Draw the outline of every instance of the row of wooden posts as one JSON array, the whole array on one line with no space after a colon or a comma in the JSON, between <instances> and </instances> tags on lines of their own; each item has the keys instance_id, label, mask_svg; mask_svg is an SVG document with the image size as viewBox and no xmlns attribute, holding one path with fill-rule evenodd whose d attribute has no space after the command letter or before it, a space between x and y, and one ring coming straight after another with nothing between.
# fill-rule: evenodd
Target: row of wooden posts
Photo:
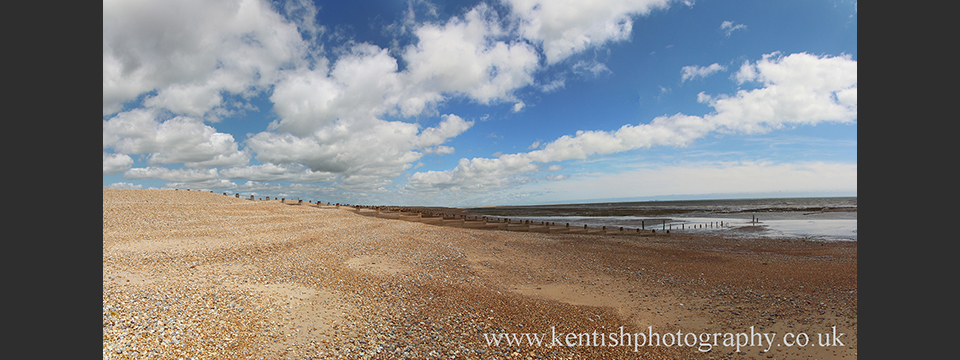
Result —
<instances>
[{"instance_id":1,"label":"row of wooden posts","mask_svg":"<svg viewBox=\"0 0 960 360\"><path fill-rule=\"evenodd\" d=\"M353 208L358 214L383 218L394 218L402 220L429 223L437 222L437 225L463 227L489 228L519 231L546 232L572 232L635 235L656 235L656 229L646 230L645 220L641 220L641 228L627 229L620 227L616 230L608 231L606 226L602 226L600 230L592 230L584 223L582 231L577 227L571 228L569 222L560 228L555 222L533 222L525 220L511 222L510 218L484 217L473 216L472 221L468 215L458 215L448 218L442 213L437 217L430 216L424 217L420 210L415 214L403 214L404 209L398 207L395 211L380 207L353 205L336 203L332 205L328 201L326 205L339 209L341 205ZM692 228L722 228L724 225L723 221L692 225ZM673 228L673 224L667 225L665 220L661 220L661 230L668 234ZM288 204L285 198L280 198L281 203L289 205L302 205L304 200L299 200L294 204ZM315 204L312 200L307 202L319 208L323 205L319 199ZM751 223L757 223L758 219L754 216ZM249 200L256 200L254 195L250 195ZM680 230L685 230L685 224L681 224ZM239 198L240 194L236 192L235 197ZM266 195L265 200L269 201L270 197ZM362 213L361 209L368 210Z\"/></svg>"},{"instance_id":2,"label":"row of wooden posts","mask_svg":"<svg viewBox=\"0 0 960 360\"><path fill-rule=\"evenodd\" d=\"M647 230L645 227L632 229L621 227L609 229L605 226L591 229L586 223L582 228L566 223L559 225L555 222L523 220L513 220L506 218L479 216L459 215L448 217L442 213L437 217L424 217L421 211L416 214L403 214L403 210L385 212L377 207L375 211L364 213L358 210L360 214L385 218L393 218L401 220L412 221L438 225L468 228L479 228L529 232L563 233L613 234L647 236L658 235L656 229ZM659 234L669 234L669 230L665 231Z\"/></svg>"}]
</instances>

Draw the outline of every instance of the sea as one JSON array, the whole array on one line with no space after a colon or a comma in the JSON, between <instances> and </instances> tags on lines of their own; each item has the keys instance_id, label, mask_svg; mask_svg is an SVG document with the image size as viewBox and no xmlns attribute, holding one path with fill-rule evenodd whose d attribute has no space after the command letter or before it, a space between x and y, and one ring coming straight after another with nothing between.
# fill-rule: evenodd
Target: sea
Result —
<instances>
[{"instance_id":1,"label":"sea","mask_svg":"<svg viewBox=\"0 0 960 360\"><path fill-rule=\"evenodd\" d=\"M798 238L812 240L837 241L857 241L857 197L805 197L801 198L781 198L616 202L482 207L462 209L467 212L482 216L539 222L549 222L579 227L586 225L592 228L606 226L609 230L621 227L632 229L641 228L650 230L710 234L739 237Z\"/></svg>"}]
</instances>

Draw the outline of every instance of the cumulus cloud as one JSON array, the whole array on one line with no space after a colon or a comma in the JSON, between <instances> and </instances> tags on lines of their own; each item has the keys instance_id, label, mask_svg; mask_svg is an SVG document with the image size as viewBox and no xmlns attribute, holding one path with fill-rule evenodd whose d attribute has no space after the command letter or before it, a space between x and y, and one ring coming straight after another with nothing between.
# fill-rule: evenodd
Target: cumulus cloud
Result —
<instances>
[{"instance_id":1,"label":"cumulus cloud","mask_svg":"<svg viewBox=\"0 0 960 360\"><path fill-rule=\"evenodd\" d=\"M486 4L480 4L461 17L454 17L442 25L425 24L414 31L418 42L406 48L403 57L408 63L407 75L409 82L423 95L405 100L405 110L418 109L422 106L417 100L427 100L441 98L444 93L462 94L482 104L513 99L512 91L533 83L533 72L538 69L538 54L535 48L529 43L510 38L508 31L500 25L500 16Z\"/></svg>"},{"instance_id":2,"label":"cumulus cloud","mask_svg":"<svg viewBox=\"0 0 960 360\"><path fill-rule=\"evenodd\" d=\"M572 0L556 1L526 0L507 0L511 7L513 15L520 24L520 31L523 37L541 45L548 64L554 64L584 50L613 42L629 39L633 24L632 16L646 15L654 10L668 7L669 0L607 0L585 1Z\"/></svg>"},{"instance_id":3,"label":"cumulus cloud","mask_svg":"<svg viewBox=\"0 0 960 360\"><path fill-rule=\"evenodd\" d=\"M164 167L148 167L146 168L131 168L124 173L124 178L133 180L154 179L160 179L169 182L164 185L165 188L183 188L208 190L219 189L229 189L236 188L236 184L227 180L220 178L216 169L172 169Z\"/></svg>"},{"instance_id":4,"label":"cumulus cloud","mask_svg":"<svg viewBox=\"0 0 960 360\"><path fill-rule=\"evenodd\" d=\"M278 81L270 99L274 104L274 110L282 119L271 127L275 130L289 132L298 136L306 136L319 127L327 126L332 122L339 119L346 121L371 119L394 110L399 102L404 89L399 78L397 60L389 55L387 50L368 44L359 44L352 47L330 67L325 61L317 64L313 69L303 68L286 72Z\"/></svg>"},{"instance_id":5,"label":"cumulus cloud","mask_svg":"<svg viewBox=\"0 0 960 360\"><path fill-rule=\"evenodd\" d=\"M270 98L280 119L267 130L252 136L245 142L258 161L274 164L301 164L312 171L340 175L338 186L353 189L369 186L371 191L382 189L386 184L383 179L397 176L426 154L453 154L454 148L441 144L465 131L474 124L455 115L444 115L437 126L422 129L414 123L382 120L384 114L415 116L429 111L438 103L452 96L462 96L481 104L509 101L514 102L514 110L519 111L526 105L513 96L515 90L532 84L539 60L535 47L509 36L509 30L502 27L500 15L483 3L464 14L441 23L409 24L415 42L398 52L400 57L395 59L390 51L371 44L353 44L334 62L321 61L311 68L301 68L285 72L279 79ZM405 62L405 70L399 71L398 60Z\"/></svg>"},{"instance_id":6,"label":"cumulus cloud","mask_svg":"<svg viewBox=\"0 0 960 360\"><path fill-rule=\"evenodd\" d=\"M148 159L150 164L162 165L182 163L189 167L241 166L249 162L249 155L240 150L232 135L217 132L213 127L206 125L200 120L194 118L179 116L163 121L158 120L159 111L147 109L136 109L127 112L123 112L103 122L103 149L111 148L116 152L122 154L149 154Z\"/></svg>"},{"instance_id":7,"label":"cumulus cloud","mask_svg":"<svg viewBox=\"0 0 960 360\"><path fill-rule=\"evenodd\" d=\"M762 87L752 90L740 90L733 96L712 96L708 102L716 111L704 117L711 122L727 130L748 133L759 133L790 125L811 125L826 121L842 123L853 123L857 117L856 91L857 87L857 63L848 56L819 56L803 53L784 56L775 53L765 55L762 60L753 63L745 62L735 76L739 83L757 83Z\"/></svg>"},{"instance_id":8,"label":"cumulus cloud","mask_svg":"<svg viewBox=\"0 0 960 360\"><path fill-rule=\"evenodd\" d=\"M123 110L123 104L150 92L145 105L164 108L178 114L200 116L222 103L221 92L240 94L252 87L264 87L272 83L283 67L289 66L303 58L305 50L297 26L278 14L265 2L258 0L191 1L187 0L157 1L110 1L103 2L103 116Z\"/></svg>"},{"instance_id":9,"label":"cumulus cloud","mask_svg":"<svg viewBox=\"0 0 960 360\"><path fill-rule=\"evenodd\" d=\"M452 148L441 145L447 140L460 134L470 128L474 124L455 115L444 115L439 125L421 130L416 124L373 119L366 121L337 121L334 126L319 128L309 136L300 137L287 133L263 132L252 136L247 142L259 161L276 164L301 164L311 171L343 175L341 183L349 182L350 188L357 188L365 181L373 190L383 187L383 180L398 176L421 158L425 152L444 153L452 152Z\"/></svg>"},{"instance_id":10,"label":"cumulus cloud","mask_svg":"<svg viewBox=\"0 0 960 360\"><path fill-rule=\"evenodd\" d=\"M574 136L566 135L544 145L540 149L524 153L502 155L492 159L478 158L462 159L454 169L443 171L417 172L410 177L406 188L415 190L452 188L462 191L477 191L514 185L523 174L542 170L538 164L580 159L657 146L684 146L711 133L759 133L789 125L811 125L823 122L851 123L856 120L857 63L848 56L830 57L799 53L786 56L768 54L755 63L745 63L735 77L741 85L747 82L757 82L762 86L752 90L742 90L731 96L723 95L715 97L699 94L698 101L709 103L716 111L704 116L678 114L658 117L649 122L636 125L628 124L614 131L578 131Z\"/></svg>"},{"instance_id":11,"label":"cumulus cloud","mask_svg":"<svg viewBox=\"0 0 960 360\"><path fill-rule=\"evenodd\" d=\"M418 172L410 176L404 190L423 193L433 193L446 190L457 191L475 192L489 189L492 190L523 183L525 179L516 175L536 171L540 168L521 155L503 155L494 159L481 158L461 159L453 170Z\"/></svg>"},{"instance_id":12,"label":"cumulus cloud","mask_svg":"<svg viewBox=\"0 0 960 360\"><path fill-rule=\"evenodd\" d=\"M103 151L103 174L106 175L118 174L130 168L134 162L132 158L124 154L109 154Z\"/></svg>"},{"instance_id":13,"label":"cumulus cloud","mask_svg":"<svg viewBox=\"0 0 960 360\"><path fill-rule=\"evenodd\" d=\"M583 50L627 39L632 29L631 17L666 7L668 0L607 1L601 3L510 1L503 15L483 2L458 16L436 22L418 23L409 17L403 25L413 40L408 46L388 50L372 44L348 42L333 61L323 55L318 40L326 30L314 20L319 10L309 2L293 1L272 5L262 0L221 0L202 2L177 0L169 1L105 1L103 8L103 135L104 173L126 172L126 176L173 176L156 166L182 164L189 169L224 168L218 175L238 179L326 182L336 177L342 186L358 189L365 183L378 190L385 186L383 179L399 175L426 154L449 155L455 150L443 143L467 130L473 123L447 114L437 126L424 128L409 122L384 120L384 115L417 116L431 113L436 105L452 97L463 97L480 104L511 102L516 113L527 106L514 92L534 84L534 74L541 69L542 55L548 66ZM251 134L242 150L235 139L208 124L234 112L229 107L248 109L242 100L268 91L277 120L261 133ZM573 70L596 75L610 71L602 63L580 61ZM134 154L145 154L151 170L131 169ZM550 90L564 86L562 79L546 85ZM264 164L250 167L246 166L253 155Z\"/></svg>"},{"instance_id":14,"label":"cumulus cloud","mask_svg":"<svg viewBox=\"0 0 960 360\"><path fill-rule=\"evenodd\" d=\"M163 179L168 186L231 187L250 192L279 190L270 182L323 183L324 187L303 187L298 190L320 193L336 190L384 194L402 174L428 154L447 155L456 152L447 142L469 130L474 124L453 114L439 116L442 103L455 98L482 105L509 104L515 113L529 106L516 95L529 86L548 92L565 87L564 73L590 77L611 73L603 63L574 58L550 82L538 83L535 74L587 50L630 39L634 18L669 6L671 0L623 0L573 1L505 0L503 8L480 4L450 19L436 19L436 7L422 2L435 21L419 23L411 16L403 21L404 46L395 40L390 46L348 41L335 50L323 49L324 26L315 22L318 9L311 2L298 0L276 3L261 0L167 1L106 1L103 9L103 174L122 174L129 179ZM697 100L716 110L704 116L674 114L608 131L582 131L550 141L538 141L528 152L462 160L451 170L412 173L401 191L431 193L443 188L471 191L519 185L533 181L566 179L567 175L531 176L535 172L560 170L559 165L544 164L657 146L683 146L714 132L756 133L779 127L830 121L856 121L856 62L846 58L771 54L756 62L745 62L734 76L739 85L758 87L729 95L700 93ZM268 97L277 120L241 141L214 128L236 111L254 110L253 97ZM681 83L727 70L718 64L683 67ZM728 34L745 26L726 21L720 28ZM239 186L229 180L248 180ZM260 164L248 166L253 157Z\"/></svg>"}]
</instances>

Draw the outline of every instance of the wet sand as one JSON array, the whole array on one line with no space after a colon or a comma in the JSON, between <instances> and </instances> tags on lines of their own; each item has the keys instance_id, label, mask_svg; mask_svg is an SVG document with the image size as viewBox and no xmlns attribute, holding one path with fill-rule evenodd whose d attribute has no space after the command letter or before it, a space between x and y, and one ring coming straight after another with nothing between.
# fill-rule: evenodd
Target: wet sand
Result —
<instances>
[{"instance_id":1,"label":"wet sand","mask_svg":"<svg viewBox=\"0 0 960 360\"><path fill-rule=\"evenodd\" d=\"M371 216L370 212L316 205L246 200L201 191L103 190L103 358L112 358L509 358L757 358L857 358L857 242L820 242L795 240L741 239L679 234L644 236L586 233L521 232L443 226ZM690 346L613 346L608 336L601 346L596 335L573 347L551 342L551 334L618 333L627 333L736 334L753 332L770 336L773 345L728 347L721 338L707 353ZM547 335L541 346L487 343L491 333L534 333ZM807 346L783 344L783 334L807 334ZM834 331L845 334L827 346L817 344Z\"/></svg>"}]
</instances>

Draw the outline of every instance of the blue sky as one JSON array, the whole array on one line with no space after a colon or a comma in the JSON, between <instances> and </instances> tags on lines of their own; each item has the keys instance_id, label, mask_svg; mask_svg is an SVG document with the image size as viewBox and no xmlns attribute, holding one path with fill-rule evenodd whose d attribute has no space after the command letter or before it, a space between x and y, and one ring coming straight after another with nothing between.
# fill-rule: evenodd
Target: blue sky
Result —
<instances>
[{"instance_id":1,"label":"blue sky","mask_svg":"<svg viewBox=\"0 0 960 360\"><path fill-rule=\"evenodd\" d=\"M857 9L854 1L669 1L665 0L599 1L297 1L219 0L215 1L105 1L103 11L103 188L191 189L347 203L466 206L644 199L857 195Z\"/></svg>"}]
</instances>

